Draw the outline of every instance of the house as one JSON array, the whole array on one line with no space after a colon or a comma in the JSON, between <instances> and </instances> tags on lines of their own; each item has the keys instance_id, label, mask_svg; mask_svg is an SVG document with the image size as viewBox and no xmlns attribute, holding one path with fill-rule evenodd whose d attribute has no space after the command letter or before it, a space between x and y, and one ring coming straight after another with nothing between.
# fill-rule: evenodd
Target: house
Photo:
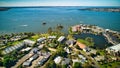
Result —
<instances>
[{"instance_id":1,"label":"house","mask_svg":"<svg viewBox=\"0 0 120 68\"><path fill-rule=\"evenodd\" d=\"M86 45L79 42L75 43L79 46L79 48L86 52L91 50L86 46Z\"/></svg>"},{"instance_id":2,"label":"house","mask_svg":"<svg viewBox=\"0 0 120 68\"><path fill-rule=\"evenodd\" d=\"M56 36L48 36L48 39L56 39Z\"/></svg>"},{"instance_id":3,"label":"house","mask_svg":"<svg viewBox=\"0 0 120 68\"><path fill-rule=\"evenodd\" d=\"M21 50L22 52L31 50L31 48L29 47L26 48Z\"/></svg>"},{"instance_id":4,"label":"house","mask_svg":"<svg viewBox=\"0 0 120 68\"><path fill-rule=\"evenodd\" d=\"M57 41L59 42L63 42L65 40L65 36L60 36Z\"/></svg>"},{"instance_id":5,"label":"house","mask_svg":"<svg viewBox=\"0 0 120 68\"><path fill-rule=\"evenodd\" d=\"M96 56L98 57L94 57L94 58L96 61L100 61L105 59L104 56Z\"/></svg>"},{"instance_id":6,"label":"house","mask_svg":"<svg viewBox=\"0 0 120 68\"><path fill-rule=\"evenodd\" d=\"M78 55L79 58L86 60L86 58L82 55Z\"/></svg>"},{"instance_id":7,"label":"house","mask_svg":"<svg viewBox=\"0 0 120 68\"><path fill-rule=\"evenodd\" d=\"M61 63L63 65L69 65L71 60L68 58L64 58Z\"/></svg>"},{"instance_id":8,"label":"house","mask_svg":"<svg viewBox=\"0 0 120 68\"><path fill-rule=\"evenodd\" d=\"M27 39L23 41L25 45L33 46L31 45L35 44L35 42Z\"/></svg>"},{"instance_id":9,"label":"house","mask_svg":"<svg viewBox=\"0 0 120 68\"><path fill-rule=\"evenodd\" d=\"M5 45L3 41L1 39L0 41L0 46L1 46Z\"/></svg>"},{"instance_id":10,"label":"house","mask_svg":"<svg viewBox=\"0 0 120 68\"><path fill-rule=\"evenodd\" d=\"M11 38L10 41L16 41L21 39L21 36L15 36Z\"/></svg>"},{"instance_id":11,"label":"house","mask_svg":"<svg viewBox=\"0 0 120 68\"><path fill-rule=\"evenodd\" d=\"M83 65L86 61L87 63L86 57L84 57L84 56L80 54L80 55L77 56L82 59L80 61Z\"/></svg>"},{"instance_id":12,"label":"house","mask_svg":"<svg viewBox=\"0 0 120 68\"><path fill-rule=\"evenodd\" d=\"M51 55L50 52L47 52L44 58L48 59L50 56Z\"/></svg>"},{"instance_id":13,"label":"house","mask_svg":"<svg viewBox=\"0 0 120 68\"><path fill-rule=\"evenodd\" d=\"M41 44L37 47L40 49L42 49L44 46L44 44Z\"/></svg>"},{"instance_id":14,"label":"house","mask_svg":"<svg viewBox=\"0 0 120 68\"><path fill-rule=\"evenodd\" d=\"M69 48L65 47L64 49L68 54L72 52L71 51Z\"/></svg>"},{"instance_id":15,"label":"house","mask_svg":"<svg viewBox=\"0 0 120 68\"><path fill-rule=\"evenodd\" d=\"M91 32L91 28L87 27L83 27L81 28L83 33L84 31L86 33L87 32Z\"/></svg>"},{"instance_id":16,"label":"house","mask_svg":"<svg viewBox=\"0 0 120 68\"><path fill-rule=\"evenodd\" d=\"M106 48L106 50L107 52L112 54L115 55L120 55L120 42L119 44Z\"/></svg>"},{"instance_id":17,"label":"house","mask_svg":"<svg viewBox=\"0 0 120 68\"><path fill-rule=\"evenodd\" d=\"M42 66L47 60L48 59L44 58L38 62L38 65Z\"/></svg>"},{"instance_id":18,"label":"house","mask_svg":"<svg viewBox=\"0 0 120 68\"><path fill-rule=\"evenodd\" d=\"M34 48L29 52L32 53L36 53L34 54L38 53L38 50L40 49L36 48Z\"/></svg>"},{"instance_id":19,"label":"house","mask_svg":"<svg viewBox=\"0 0 120 68\"><path fill-rule=\"evenodd\" d=\"M74 25L72 28L72 32L77 32L77 29Z\"/></svg>"},{"instance_id":20,"label":"house","mask_svg":"<svg viewBox=\"0 0 120 68\"><path fill-rule=\"evenodd\" d=\"M77 57L77 59L72 59L73 64L77 62L81 62L80 61Z\"/></svg>"},{"instance_id":21,"label":"house","mask_svg":"<svg viewBox=\"0 0 120 68\"><path fill-rule=\"evenodd\" d=\"M58 64L61 62L62 58L61 56L57 56L54 60L55 63Z\"/></svg>"},{"instance_id":22,"label":"house","mask_svg":"<svg viewBox=\"0 0 120 68\"><path fill-rule=\"evenodd\" d=\"M33 55L30 59L29 57L29 61L31 61L31 62L39 57L39 56L40 55L37 54Z\"/></svg>"},{"instance_id":23,"label":"house","mask_svg":"<svg viewBox=\"0 0 120 68\"><path fill-rule=\"evenodd\" d=\"M66 43L68 45L73 45L77 42L74 40L67 40Z\"/></svg>"},{"instance_id":24,"label":"house","mask_svg":"<svg viewBox=\"0 0 120 68\"><path fill-rule=\"evenodd\" d=\"M29 61L27 61L23 63L23 67L29 67L31 64L31 62Z\"/></svg>"},{"instance_id":25,"label":"house","mask_svg":"<svg viewBox=\"0 0 120 68\"><path fill-rule=\"evenodd\" d=\"M38 43L42 43L42 41L43 41L47 38L43 37L38 39L37 40Z\"/></svg>"},{"instance_id":26,"label":"house","mask_svg":"<svg viewBox=\"0 0 120 68\"><path fill-rule=\"evenodd\" d=\"M43 57L44 56L38 63L38 65L42 66L49 58L51 54L50 53L50 52L41 53L40 51L39 55L40 53Z\"/></svg>"}]
</instances>

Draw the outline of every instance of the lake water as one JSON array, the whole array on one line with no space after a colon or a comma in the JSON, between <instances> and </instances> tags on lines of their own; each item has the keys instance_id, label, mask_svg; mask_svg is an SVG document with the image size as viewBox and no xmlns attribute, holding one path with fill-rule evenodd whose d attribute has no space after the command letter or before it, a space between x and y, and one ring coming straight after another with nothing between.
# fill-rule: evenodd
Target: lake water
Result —
<instances>
[{"instance_id":1,"label":"lake water","mask_svg":"<svg viewBox=\"0 0 120 68\"><path fill-rule=\"evenodd\" d=\"M89 37L93 38L93 40L95 47L101 48L105 48L105 45L108 45L108 43L105 37L101 35L97 35L86 33L81 33L83 34L72 35L77 39L81 38L79 39L86 39L84 38Z\"/></svg>"},{"instance_id":2,"label":"lake water","mask_svg":"<svg viewBox=\"0 0 120 68\"><path fill-rule=\"evenodd\" d=\"M69 26L70 27L72 25L80 24L81 23L86 24L90 24L97 25L104 28L107 28L118 31L120 32L120 13L118 12L101 12L89 11L85 11L79 10L77 9L84 8L86 7L40 7L36 8L13 8L7 11L0 11L0 34L8 33L19 32L46 32L49 27L52 27L54 29L57 24L60 24L64 26L64 30L63 30L66 34ZM42 25L43 21L44 22L48 23L46 25Z\"/></svg>"}]
</instances>

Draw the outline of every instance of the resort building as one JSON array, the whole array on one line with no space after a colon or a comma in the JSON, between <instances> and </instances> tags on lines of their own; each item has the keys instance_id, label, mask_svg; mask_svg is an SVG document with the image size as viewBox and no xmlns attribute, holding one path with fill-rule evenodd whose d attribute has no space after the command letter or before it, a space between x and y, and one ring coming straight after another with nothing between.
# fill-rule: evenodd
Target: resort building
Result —
<instances>
[{"instance_id":1,"label":"resort building","mask_svg":"<svg viewBox=\"0 0 120 68\"><path fill-rule=\"evenodd\" d=\"M112 54L115 55L120 55L120 42L119 44L106 48L106 50L107 52Z\"/></svg>"},{"instance_id":2,"label":"resort building","mask_svg":"<svg viewBox=\"0 0 120 68\"><path fill-rule=\"evenodd\" d=\"M37 40L38 43L41 43L47 38L43 37L38 39Z\"/></svg>"},{"instance_id":3,"label":"resort building","mask_svg":"<svg viewBox=\"0 0 120 68\"><path fill-rule=\"evenodd\" d=\"M25 45L33 46L31 45L35 44L35 42L27 39L23 41Z\"/></svg>"},{"instance_id":4,"label":"resort building","mask_svg":"<svg viewBox=\"0 0 120 68\"><path fill-rule=\"evenodd\" d=\"M77 42L74 40L67 40L66 43L68 45L73 45Z\"/></svg>"},{"instance_id":5,"label":"resort building","mask_svg":"<svg viewBox=\"0 0 120 68\"><path fill-rule=\"evenodd\" d=\"M85 45L79 42L75 43L79 46L79 48L86 52L90 51L90 49Z\"/></svg>"},{"instance_id":6,"label":"resort building","mask_svg":"<svg viewBox=\"0 0 120 68\"><path fill-rule=\"evenodd\" d=\"M3 50L3 54L7 54L15 50L20 49L25 45L22 43L20 43L14 46L11 46L4 49L6 50Z\"/></svg>"},{"instance_id":7,"label":"resort building","mask_svg":"<svg viewBox=\"0 0 120 68\"><path fill-rule=\"evenodd\" d=\"M80 25L76 25L72 27L72 32L75 32L80 31L81 26Z\"/></svg>"}]
</instances>

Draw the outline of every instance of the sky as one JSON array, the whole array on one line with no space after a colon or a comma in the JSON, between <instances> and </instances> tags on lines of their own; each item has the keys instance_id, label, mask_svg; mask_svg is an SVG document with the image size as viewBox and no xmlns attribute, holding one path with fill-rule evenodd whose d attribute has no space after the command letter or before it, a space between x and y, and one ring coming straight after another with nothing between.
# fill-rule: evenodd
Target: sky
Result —
<instances>
[{"instance_id":1,"label":"sky","mask_svg":"<svg viewBox=\"0 0 120 68\"><path fill-rule=\"evenodd\" d=\"M0 0L0 7L9 6L120 6L120 0Z\"/></svg>"}]
</instances>

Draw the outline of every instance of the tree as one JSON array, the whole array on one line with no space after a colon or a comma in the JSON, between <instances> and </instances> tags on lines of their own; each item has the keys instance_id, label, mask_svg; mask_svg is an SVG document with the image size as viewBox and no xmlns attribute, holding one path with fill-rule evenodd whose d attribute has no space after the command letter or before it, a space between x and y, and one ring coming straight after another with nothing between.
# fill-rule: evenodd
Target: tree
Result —
<instances>
[{"instance_id":1,"label":"tree","mask_svg":"<svg viewBox=\"0 0 120 68\"><path fill-rule=\"evenodd\" d=\"M3 66L6 66L4 67L9 68L14 65L14 59L12 58L7 57L5 58L4 58L3 62Z\"/></svg>"},{"instance_id":2,"label":"tree","mask_svg":"<svg viewBox=\"0 0 120 68\"><path fill-rule=\"evenodd\" d=\"M57 56L58 55L65 57L67 56L67 54L64 50L63 48L58 48L57 52Z\"/></svg>"},{"instance_id":3,"label":"tree","mask_svg":"<svg viewBox=\"0 0 120 68\"><path fill-rule=\"evenodd\" d=\"M62 68L67 68L67 65L62 65Z\"/></svg>"},{"instance_id":4,"label":"tree","mask_svg":"<svg viewBox=\"0 0 120 68\"><path fill-rule=\"evenodd\" d=\"M73 68L82 68L81 63L79 62L75 62Z\"/></svg>"},{"instance_id":5,"label":"tree","mask_svg":"<svg viewBox=\"0 0 120 68\"><path fill-rule=\"evenodd\" d=\"M55 62L51 60L52 61L48 61L50 62L46 64L44 68L56 68L56 66Z\"/></svg>"},{"instance_id":6,"label":"tree","mask_svg":"<svg viewBox=\"0 0 120 68\"><path fill-rule=\"evenodd\" d=\"M63 27L62 25L57 25L56 29L58 30L56 31L60 31L64 28Z\"/></svg>"},{"instance_id":7,"label":"tree","mask_svg":"<svg viewBox=\"0 0 120 68\"><path fill-rule=\"evenodd\" d=\"M49 27L47 32L49 33L47 34L51 34L52 33L52 29L53 28Z\"/></svg>"},{"instance_id":8,"label":"tree","mask_svg":"<svg viewBox=\"0 0 120 68\"><path fill-rule=\"evenodd\" d=\"M94 45L93 38L89 37L86 37L85 40L89 42L92 47Z\"/></svg>"}]
</instances>

